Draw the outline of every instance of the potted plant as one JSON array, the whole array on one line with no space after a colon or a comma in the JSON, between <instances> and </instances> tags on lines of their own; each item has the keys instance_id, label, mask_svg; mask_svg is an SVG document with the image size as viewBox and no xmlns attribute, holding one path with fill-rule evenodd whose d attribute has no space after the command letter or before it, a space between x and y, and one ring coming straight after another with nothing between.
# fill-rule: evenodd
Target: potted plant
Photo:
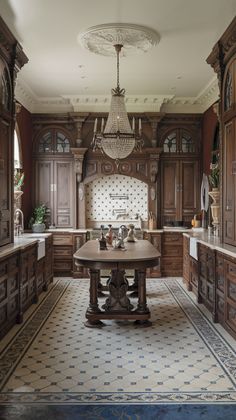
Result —
<instances>
[{"instance_id":1,"label":"potted plant","mask_svg":"<svg viewBox=\"0 0 236 420\"><path fill-rule=\"evenodd\" d=\"M47 208L45 204L42 204L34 208L33 214L30 220L29 225L33 232L37 233L41 233L45 231L46 226L45 224L46 218L46 214Z\"/></svg>"}]
</instances>

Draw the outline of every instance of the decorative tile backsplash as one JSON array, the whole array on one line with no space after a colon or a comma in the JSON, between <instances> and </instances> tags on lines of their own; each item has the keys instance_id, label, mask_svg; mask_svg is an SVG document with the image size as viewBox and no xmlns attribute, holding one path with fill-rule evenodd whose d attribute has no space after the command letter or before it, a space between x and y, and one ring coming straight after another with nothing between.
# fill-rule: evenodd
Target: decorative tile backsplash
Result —
<instances>
[{"instance_id":1,"label":"decorative tile backsplash","mask_svg":"<svg viewBox=\"0 0 236 420\"><path fill-rule=\"evenodd\" d=\"M93 221L105 222L114 221L128 221L135 220L137 214L144 221L146 221L148 217L148 185L145 183L135 178L116 174L116 175L105 176L95 180L86 186L86 197L87 219L88 222Z\"/></svg>"}]
</instances>

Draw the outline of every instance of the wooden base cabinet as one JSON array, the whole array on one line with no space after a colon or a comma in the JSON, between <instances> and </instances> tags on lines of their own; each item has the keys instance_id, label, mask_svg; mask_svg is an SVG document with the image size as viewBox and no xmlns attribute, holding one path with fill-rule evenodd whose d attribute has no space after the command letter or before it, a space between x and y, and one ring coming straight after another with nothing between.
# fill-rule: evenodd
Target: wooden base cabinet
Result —
<instances>
[{"instance_id":1,"label":"wooden base cabinet","mask_svg":"<svg viewBox=\"0 0 236 420\"><path fill-rule=\"evenodd\" d=\"M187 289L190 290L190 265L189 260L190 256L189 256L190 238L188 237L183 235L183 280L186 285Z\"/></svg>"},{"instance_id":2,"label":"wooden base cabinet","mask_svg":"<svg viewBox=\"0 0 236 420\"><path fill-rule=\"evenodd\" d=\"M0 263L0 338L2 338L7 332L16 322L19 314L20 302L19 296L20 290L19 258L19 253L15 253L10 256L1 260Z\"/></svg>"},{"instance_id":3,"label":"wooden base cabinet","mask_svg":"<svg viewBox=\"0 0 236 420\"><path fill-rule=\"evenodd\" d=\"M23 320L23 314L30 305L38 301L38 297L42 290L46 290L50 281L52 281L52 236L46 239L46 256L37 261L37 242L34 243L12 252L6 257L0 257L0 339L6 334L15 323L21 323Z\"/></svg>"},{"instance_id":4,"label":"wooden base cabinet","mask_svg":"<svg viewBox=\"0 0 236 420\"><path fill-rule=\"evenodd\" d=\"M23 317L23 313L30 305L36 301L37 292L36 291L37 262L37 243L28 247L24 250L20 252L20 305L19 322L22 322Z\"/></svg>"},{"instance_id":5,"label":"wooden base cabinet","mask_svg":"<svg viewBox=\"0 0 236 420\"><path fill-rule=\"evenodd\" d=\"M73 254L88 240L86 231L85 233L74 233L73 236ZM89 276L88 271L86 268L77 266L75 265L75 261L73 258L73 277L76 278L88 278Z\"/></svg>"},{"instance_id":6,"label":"wooden base cabinet","mask_svg":"<svg viewBox=\"0 0 236 420\"><path fill-rule=\"evenodd\" d=\"M214 322L216 319L215 302L215 251L212 249L200 243L198 245L198 262L199 260L198 268L199 272L198 293L198 302L203 303L209 310L212 314L213 320Z\"/></svg>"},{"instance_id":7,"label":"wooden base cabinet","mask_svg":"<svg viewBox=\"0 0 236 420\"><path fill-rule=\"evenodd\" d=\"M216 309L215 308L216 314L216 322L224 323L224 315L225 309L224 311L225 302L224 304L225 298L225 286L224 265L224 254L217 252L216 255L216 274L215 272L216 289L215 299L216 299L215 305Z\"/></svg>"},{"instance_id":8,"label":"wooden base cabinet","mask_svg":"<svg viewBox=\"0 0 236 420\"><path fill-rule=\"evenodd\" d=\"M225 326L236 338L236 260L228 257L224 259L224 264L225 286L224 292L225 297L225 314L224 318Z\"/></svg>"},{"instance_id":9,"label":"wooden base cabinet","mask_svg":"<svg viewBox=\"0 0 236 420\"><path fill-rule=\"evenodd\" d=\"M163 233L149 232L145 232L144 235L144 239L149 240L160 253L161 253L161 244L162 238L161 240L162 234ZM162 274L161 269L161 257L159 260L159 264L156 266L151 268L147 268L147 277L152 278L157 278L161 277Z\"/></svg>"},{"instance_id":10,"label":"wooden base cabinet","mask_svg":"<svg viewBox=\"0 0 236 420\"><path fill-rule=\"evenodd\" d=\"M189 270L190 282L190 286L189 290L193 291L193 292L197 297L198 295L198 261L192 257L190 255L189 257Z\"/></svg>"},{"instance_id":11,"label":"wooden base cabinet","mask_svg":"<svg viewBox=\"0 0 236 420\"><path fill-rule=\"evenodd\" d=\"M162 254L161 258L162 276L183 276L183 234L179 232L164 232L162 236Z\"/></svg>"},{"instance_id":12,"label":"wooden base cabinet","mask_svg":"<svg viewBox=\"0 0 236 420\"><path fill-rule=\"evenodd\" d=\"M67 232L65 233L62 232L58 233L53 233L53 267L54 275L71 276L73 265L73 238L72 234Z\"/></svg>"}]
</instances>

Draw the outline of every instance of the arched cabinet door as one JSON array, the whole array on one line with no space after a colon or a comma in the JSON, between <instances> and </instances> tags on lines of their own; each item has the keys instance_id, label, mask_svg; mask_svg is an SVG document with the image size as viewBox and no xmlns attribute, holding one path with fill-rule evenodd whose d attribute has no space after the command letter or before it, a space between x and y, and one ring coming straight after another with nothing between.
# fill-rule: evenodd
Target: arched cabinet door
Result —
<instances>
[{"instance_id":1,"label":"arched cabinet door","mask_svg":"<svg viewBox=\"0 0 236 420\"><path fill-rule=\"evenodd\" d=\"M0 245L5 245L11 241L12 224L11 217L11 205L12 179L11 174L12 168L11 164L12 156L12 117L11 113L12 101L12 92L10 76L7 65L4 60L0 57L0 187Z\"/></svg>"},{"instance_id":2,"label":"arched cabinet door","mask_svg":"<svg viewBox=\"0 0 236 420\"><path fill-rule=\"evenodd\" d=\"M68 133L59 127L47 127L38 134L34 142L34 152L35 160L34 165L35 205L46 204L47 208L47 225L62 228L67 228L74 227L74 218L76 202L75 193L75 177L73 167L73 157L70 151L72 143Z\"/></svg>"}]
</instances>

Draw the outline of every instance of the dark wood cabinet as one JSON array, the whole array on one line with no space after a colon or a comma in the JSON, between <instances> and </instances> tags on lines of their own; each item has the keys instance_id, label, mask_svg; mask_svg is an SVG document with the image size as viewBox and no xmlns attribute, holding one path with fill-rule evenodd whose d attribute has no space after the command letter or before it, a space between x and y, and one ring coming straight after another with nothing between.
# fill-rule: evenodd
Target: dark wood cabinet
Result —
<instances>
[{"instance_id":1,"label":"dark wood cabinet","mask_svg":"<svg viewBox=\"0 0 236 420\"><path fill-rule=\"evenodd\" d=\"M35 300L37 301L39 296L42 291L46 291L48 288L50 282L52 282L53 278L53 258L52 239L52 235L51 235L45 238L45 257L42 258L37 261L36 285L36 296Z\"/></svg>"},{"instance_id":2,"label":"dark wood cabinet","mask_svg":"<svg viewBox=\"0 0 236 420\"><path fill-rule=\"evenodd\" d=\"M83 233L73 233L73 255L87 240L87 233L85 232ZM89 277L88 275L88 271L86 268L77 266L75 263L75 261L73 258L73 277L76 278L85 278Z\"/></svg>"},{"instance_id":3,"label":"dark wood cabinet","mask_svg":"<svg viewBox=\"0 0 236 420\"><path fill-rule=\"evenodd\" d=\"M55 276L60 275L67 276L71 276L73 268L73 236L71 233L63 232L58 233L53 231L53 270Z\"/></svg>"},{"instance_id":4,"label":"dark wood cabinet","mask_svg":"<svg viewBox=\"0 0 236 420\"><path fill-rule=\"evenodd\" d=\"M225 286L225 315L224 319L226 328L236 337L236 261L231 259L232 258L228 258L224 258L224 264Z\"/></svg>"},{"instance_id":5,"label":"dark wood cabinet","mask_svg":"<svg viewBox=\"0 0 236 420\"><path fill-rule=\"evenodd\" d=\"M5 245L13 241L12 209L13 197L13 147L14 137L13 139L15 121L14 92L15 79L18 71L28 60L17 41L0 16L0 187L0 246Z\"/></svg>"},{"instance_id":6,"label":"dark wood cabinet","mask_svg":"<svg viewBox=\"0 0 236 420\"><path fill-rule=\"evenodd\" d=\"M190 225L192 219L199 209L199 162L196 160L174 160L168 161L164 160L162 163L161 177L162 175L162 190L161 194L162 204L162 224L165 225L170 221L183 220L188 225Z\"/></svg>"},{"instance_id":7,"label":"dark wood cabinet","mask_svg":"<svg viewBox=\"0 0 236 420\"><path fill-rule=\"evenodd\" d=\"M215 312L216 314L215 305L215 292L216 288L215 281L215 251L207 246L200 243L198 245L198 268L199 272L198 291L198 302L203 303L209 310L212 314L214 322L216 319Z\"/></svg>"},{"instance_id":8,"label":"dark wood cabinet","mask_svg":"<svg viewBox=\"0 0 236 420\"><path fill-rule=\"evenodd\" d=\"M35 161L35 205L45 203L48 209L48 223L57 227L72 228L74 224L74 210L76 202L74 195L74 180L73 161L70 159L50 160L46 158Z\"/></svg>"},{"instance_id":9,"label":"dark wood cabinet","mask_svg":"<svg viewBox=\"0 0 236 420\"><path fill-rule=\"evenodd\" d=\"M198 270L198 261L194 258L191 256L189 256L189 268L190 286L190 290L192 290L195 295L198 296L198 281L199 277Z\"/></svg>"},{"instance_id":10,"label":"dark wood cabinet","mask_svg":"<svg viewBox=\"0 0 236 420\"><path fill-rule=\"evenodd\" d=\"M20 284L19 261L19 253L14 253L10 256L5 258L0 261L0 338L4 336L9 329L16 323L19 314L20 304L19 292L20 294Z\"/></svg>"},{"instance_id":11,"label":"dark wood cabinet","mask_svg":"<svg viewBox=\"0 0 236 420\"><path fill-rule=\"evenodd\" d=\"M154 232L145 232L144 235L144 239L145 239L149 240L160 253L163 251L161 251L162 247L161 245L162 241L162 233ZM150 268L147 269L147 277L148 277L152 278L161 277L162 273L161 268L161 258L159 259L159 263L157 266Z\"/></svg>"},{"instance_id":12,"label":"dark wood cabinet","mask_svg":"<svg viewBox=\"0 0 236 420\"><path fill-rule=\"evenodd\" d=\"M161 257L161 271L163 276L182 276L183 272L183 234L179 232L163 232L162 236Z\"/></svg>"},{"instance_id":13,"label":"dark wood cabinet","mask_svg":"<svg viewBox=\"0 0 236 420\"><path fill-rule=\"evenodd\" d=\"M224 323L224 315L225 309L224 311L225 301L225 286L224 265L224 254L221 253L217 251L216 254L216 268L215 272L216 290L216 294L215 296L216 300L215 304L216 310L216 321L221 322L219 323Z\"/></svg>"},{"instance_id":14,"label":"dark wood cabinet","mask_svg":"<svg viewBox=\"0 0 236 420\"><path fill-rule=\"evenodd\" d=\"M52 280L52 236L46 237L45 252L45 256L37 261L37 250L38 246L37 242L22 246L24 247L9 252L9 255L2 257L0 251L0 339L4 336L15 323L21 323L23 320L23 315L32 303L36 303L41 292L47 290L49 284Z\"/></svg>"},{"instance_id":15,"label":"dark wood cabinet","mask_svg":"<svg viewBox=\"0 0 236 420\"><path fill-rule=\"evenodd\" d=\"M36 282L37 275L37 244L33 244L20 252L20 260L19 264L20 270L20 305L19 322L21 322L23 318L23 313L31 304L36 302L37 290L37 280Z\"/></svg>"},{"instance_id":16,"label":"dark wood cabinet","mask_svg":"<svg viewBox=\"0 0 236 420\"><path fill-rule=\"evenodd\" d=\"M221 237L224 243L236 246L236 222L235 218L236 204L236 114L236 24L236 16L221 37L217 42L207 60L207 61L213 68L217 74L220 89L219 112L219 117L221 129L220 147L221 181L221 192L223 195L223 199L221 202Z\"/></svg>"},{"instance_id":17,"label":"dark wood cabinet","mask_svg":"<svg viewBox=\"0 0 236 420\"><path fill-rule=\"evenodd\" d=\"M50 126L37 133L34 142L34 205L45 203L47 207L47 218L48 225L52 225L61 228L70 228L75 226L75 220L76 198L75 187L74 160L71 151L71 144L73 144L69 134L65 130L60 127L50 127Z\"/></svg>"},{"instance_id":18,"label":"dark wood cabinet","mask_svg":"<svg viewBox=\"0 0 236 420\"><path fill-rule=\"evenodd\" d=\"M170 126L175 123L176 127L170 130L168 126L162 135L161 144L163 148L163 153L161 156L161 216L160 218L161 226L167 225L171 222L176 221L184 221L186 225L190 226L192 218L199 210L200 173L199 154L200 135L199 126L199 119L189 122L189 126L181 126L181 118L169 122Z\"/></svg>"},{"instance_id":19,"label":"dark wood cabinet","mask_svg":"<svg viewBox=\"0 0 236 420\"><path fill-rule=\"evenodd\" d=\"M190 238L187 236L183 235L183 280L186 285L187 289L190 290L190 265L189 260L190 256L189 254Z\"/></svg>"},{"instance_id":20,"label":"dark wood cabinet","mask_svg":"<svg viewBox=\"0 0 236 420\"><path fill-rule=\"evenodd\" d=\"M223 228L224 242L229 244L236 245L236 227L235 216L236 184L235 180L236 168L236 117L228 121L224 125L224 159L223 186L223 193L224 197L223 202Z\"/></svg>"}]
</instances>

